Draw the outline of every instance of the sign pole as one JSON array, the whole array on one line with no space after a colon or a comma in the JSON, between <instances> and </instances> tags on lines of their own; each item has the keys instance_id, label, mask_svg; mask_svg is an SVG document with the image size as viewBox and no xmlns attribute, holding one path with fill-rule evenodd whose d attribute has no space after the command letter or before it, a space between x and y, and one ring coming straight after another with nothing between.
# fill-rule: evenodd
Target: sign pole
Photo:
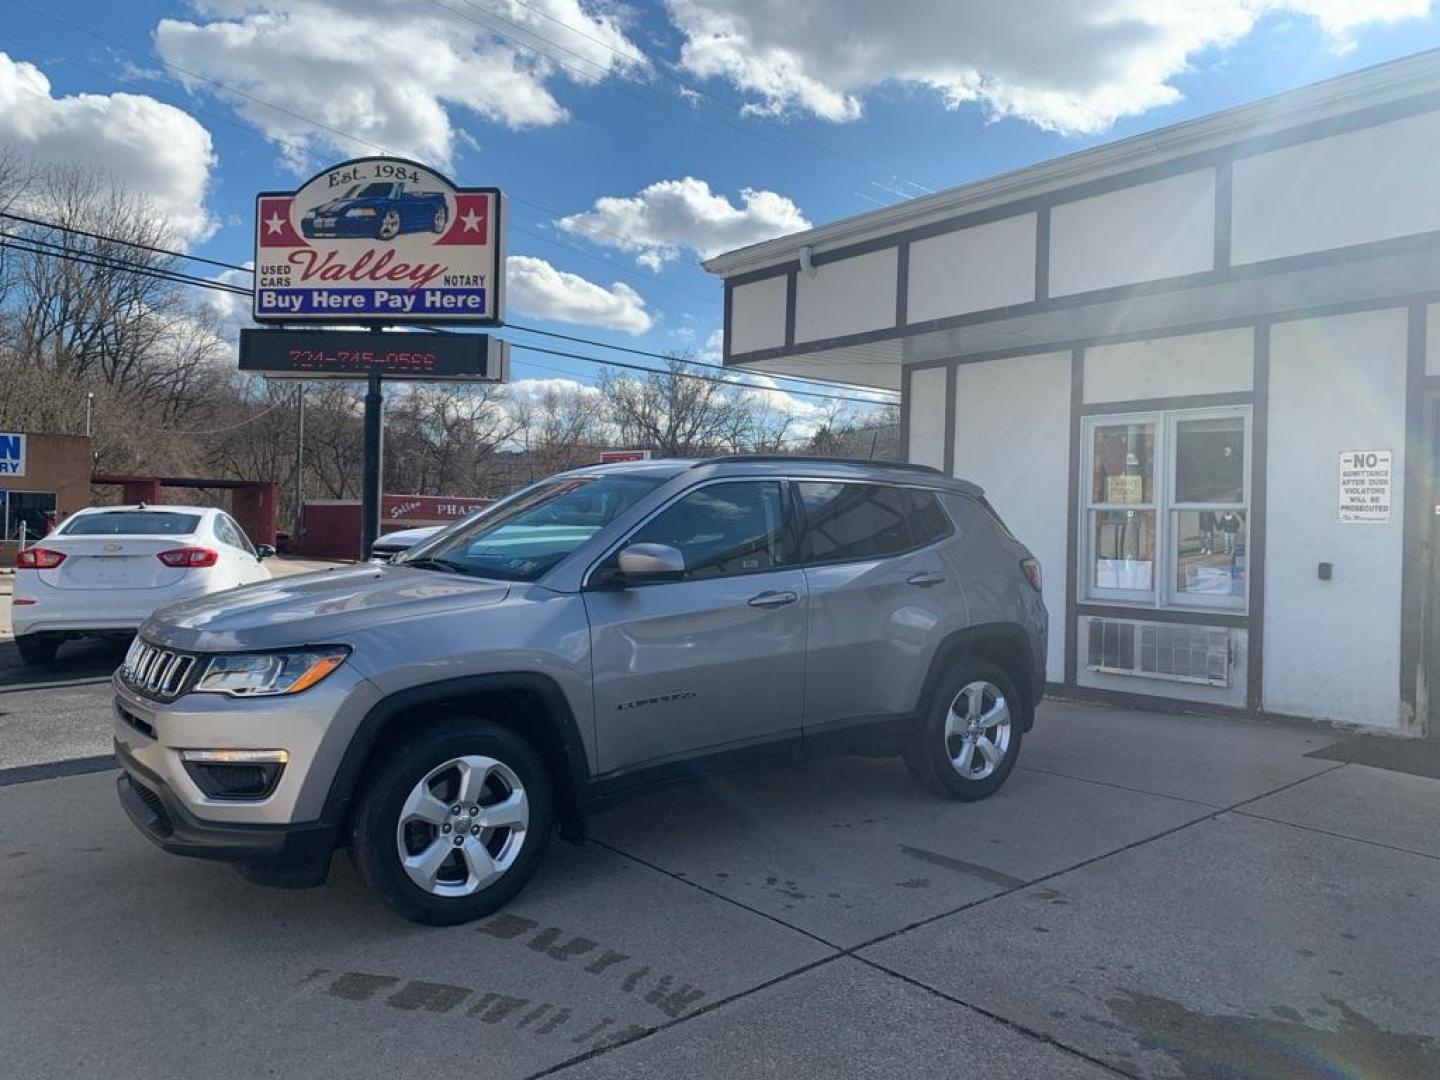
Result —
<instances>
[{"instance_id":1,"label":"sign pole","mask_svg":"<svg viewBox=\"0 0 1440 1080\"><path fill-rule=\"evenodd\" d=\"M364 404L364 452L362 502L362 523L361 546L362 558L368 560L379 533L381 505L383 442L382 409L383 405L382 378L380 372L372 372L368 378L368 388Z\"/></svg>"}]
</instances>

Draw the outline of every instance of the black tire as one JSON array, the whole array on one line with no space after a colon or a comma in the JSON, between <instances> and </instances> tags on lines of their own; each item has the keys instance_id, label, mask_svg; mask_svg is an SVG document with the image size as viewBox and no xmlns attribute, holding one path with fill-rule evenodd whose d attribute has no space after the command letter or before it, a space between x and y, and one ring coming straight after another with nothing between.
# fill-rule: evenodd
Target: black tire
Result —
<instances>
[{"instance_id":1,"label":"black tire","mask_svg":"<svg viewBox=\"0 0 1440 1080\"><path fill-rule=\"evenodd\" d=\"M1005 783L1020 753L1026 708L1011 678L1002 668L986 660L960 658L940 680L925 707L919 722L906 742L903 758L911 775L923 788L935 794L963 801L976 801L990 796ZM952 704L964 689L978 683L998 689L1008 709L1009 723L1003 754L997 764L983 776L971 778L964 777L952 759L951 747L957 741L954 737L947 743L946 720ZM993 703L993 698L986 692L983 700Z\"/></svg>"},{"instance_id":2,"label":"black tire","mask_svg":"<svg viewBox=\"0 0 1440 1080\"><path fill-rule=\"evenodd\" d=\"M448 222L448 208L441 208L436 211L432 221L432 232L436 234L440 234L444 232Z\"/></svg>"},{"instance_id":3,"label":"black tire","mask_svg":"<svg viewBox=\"0 0 1440 1080\"><path fill-rule=\"evenodd\" d=\"M63 635L42 633L22 635L15 637L15 643L22 661L26 666L36 666L47 665L53 662L59 647L63 640Z\"/></svg>"},{"instance_id":4,"label":"black tire","mask_svg":"<svg viewBox=\"0 0 1440 1080\"><path fill-rule=\"evenodd\" d=\"M364 781L364 791L352 822L350 852L361 878L400 916L417 923L440 926L462 924L494 912L515 897L541 864L554 824L552 783L538 754L529 742L509 729L476 718L457 718L426 727L385 753L384 763ZM496 760L517 777L528 802L529 819L514 860L490 884L465 895L442 896L426 890L410 878L402 864L397 836L402 808L412 792L428 774L452 759L476 755ZM431 843L441 841L437 830Z\"/></svg>"}]
</instances>

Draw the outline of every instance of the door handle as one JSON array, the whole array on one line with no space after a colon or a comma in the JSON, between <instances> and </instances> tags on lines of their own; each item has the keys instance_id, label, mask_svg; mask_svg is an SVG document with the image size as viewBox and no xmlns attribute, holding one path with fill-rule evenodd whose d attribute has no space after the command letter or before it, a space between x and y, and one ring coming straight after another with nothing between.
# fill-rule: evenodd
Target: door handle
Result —
<instances>
[{"instance_id":1,"label":"door handle","mask_svg":"<svg viewBox=\"0 0 1440 1080\"><path fill-rule=\"evenodd\" d=\"M907 579L907 583L919 587L929 587L943 583L946 579L944 575L936 572L919 572L912 575Z\"/></svg>"},{"instance_id":2,"label":"door handle","mask_svg":"<svg viewBox=\"0 0 1440 1080\"><path fill-rule=\"evenodd\" d=\"M798 595L793 591L767 591L757 595L748 601L749 606L760 608L775 608L794 603L798 600Z\"/></svg>"}]
</instances>

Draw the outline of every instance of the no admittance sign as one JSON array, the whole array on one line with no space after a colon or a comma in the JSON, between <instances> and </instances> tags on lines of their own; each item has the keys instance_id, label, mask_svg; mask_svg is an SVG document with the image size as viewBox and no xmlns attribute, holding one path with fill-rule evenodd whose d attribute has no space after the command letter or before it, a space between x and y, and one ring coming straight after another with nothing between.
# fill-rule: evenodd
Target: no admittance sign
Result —
<instances>
[{"instance_id":1,"label":"no admittance sign","mask_svg":"<svg viewBox=\"0 0 1440 1080\"><path fill-rule=\"evenodd\" d=\"M1390 450L1343 451L1340 455L1339 480L1339 520L1343 523L1385 523L1390 521L1392 496L1392 455Z\"/></svg>"}]
</instances>

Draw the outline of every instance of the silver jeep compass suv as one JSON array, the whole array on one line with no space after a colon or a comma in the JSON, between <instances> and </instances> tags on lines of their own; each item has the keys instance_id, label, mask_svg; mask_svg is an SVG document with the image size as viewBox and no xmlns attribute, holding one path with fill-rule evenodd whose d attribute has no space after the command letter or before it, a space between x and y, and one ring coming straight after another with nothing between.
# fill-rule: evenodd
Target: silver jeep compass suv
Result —
<instances>
[{"instance_id":1,"label":"silver jeep compass suv","mask_svg":"<svg viewBox=\"0 0 1440 1080\"><path fill-rule=\"evenodd\" d=\"M166 851L235 862L250 879L284 886L322 883L335 848L347 845L362 877L403 917L436 925L472 920L508 902L536 870L552 833L583 842L588 812L639 788L716 768L803 751L902 755L915 779L937 794L972 801L997 791L1013 767L1043 690L1047 623L1037 562L1001 523L976 486L923 467L782 457L740 457L695 461L652 461L580 469L542 481L421 543L395 561L268 582L164 608L144 624L114 683L120 801L136 824Z\"/></svg>"}]
</instances>

